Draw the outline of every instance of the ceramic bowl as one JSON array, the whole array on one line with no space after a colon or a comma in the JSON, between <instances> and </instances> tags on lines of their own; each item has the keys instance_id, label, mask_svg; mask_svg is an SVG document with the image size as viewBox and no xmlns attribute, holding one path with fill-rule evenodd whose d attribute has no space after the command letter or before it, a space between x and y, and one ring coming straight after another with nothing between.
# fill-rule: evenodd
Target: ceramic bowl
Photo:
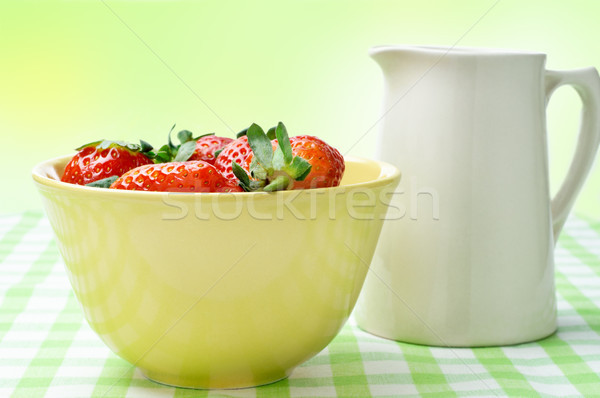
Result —
<instances>
[{"instance_id":1,"label":"ceramic bowl","mask_svg":"<svg viewBox=\"0 0 600 398\"><path fill-rule=\"evenodd\" d=\"M287 377L295 367L320 352L336 335L351 313L367 272L387 209L389 195L400 179L399 171L392 165L365 159L348 158L345 176L340 187L270 193L238 193L234 194L137 192L92 188L63 183L58 179L70 157L64 157L43 162L34 168L33 177L41 195L74 291L90 326L112 351L140 369L149 379L170 385L197 388L236 388L262 385Z\"/></svg>"}]
</instances>

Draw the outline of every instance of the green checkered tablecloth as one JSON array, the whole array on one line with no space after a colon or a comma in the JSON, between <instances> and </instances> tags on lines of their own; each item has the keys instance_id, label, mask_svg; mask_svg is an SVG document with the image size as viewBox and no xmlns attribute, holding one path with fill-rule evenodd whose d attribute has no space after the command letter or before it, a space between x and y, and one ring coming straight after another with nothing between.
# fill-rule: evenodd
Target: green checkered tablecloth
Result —
<instances>
[{"instance_id":1,"label":"green checkered tablecloth","mask_svg":"<svg viewBox=\"0 0 600 398\"><path fill-rule=\"evenodd\" d=\"M559 321L559 329L556 334L539 342L507 347L471 349L434 348L393 342L372 336L358 329L351 319L331 344L314 358L295 370L290 379L255 389L212 391L203 391L171 388L148 381L132 366L112 353L89 328L73 295L47 219L40 213L28 212L23 214L0 216L0 397L351 397L450 396L494 397L499 396L559 396L563 397L600 396L600 222L576 218L570 219L556 249L556 273Z\"/></svg>"}]
</instances>

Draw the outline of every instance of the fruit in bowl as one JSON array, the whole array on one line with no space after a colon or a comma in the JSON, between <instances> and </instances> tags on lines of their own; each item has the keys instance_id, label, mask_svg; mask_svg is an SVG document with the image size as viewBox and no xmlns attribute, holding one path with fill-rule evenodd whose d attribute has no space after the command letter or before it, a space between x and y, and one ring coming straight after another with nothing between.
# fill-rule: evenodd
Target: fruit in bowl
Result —
<instances>
[{"instance_id":1,"label":"fruit in bowl","mask_svg":"<svg viewBox=\"0 0 600 398\"><path fill-rule=\"evenodd\" d=\"M262 385L287 377L295 367L318 353L334 338L352 311L367 272L387 209L389 196L401 177L397 168L383 162L349 157L345 159L345 171L340 184L333 187L265 192L264 188L281 175L289 179L290 173L280 173L269 181L267 168L255 161L256 174L247 174L249 185L260 186L256 192L163 192L98 188L59 181L72 155L42 162L33 169L33 178L40 193L76 296L91 327L111 350L137 367L150 379L169 385L198 388L235 388Z\"/></svg>"},{"instance_id":2,"label":"fruit in bowl","mask_svg":"<svg viewBox=\"0 0 600 398\"><path fill-rule=\"evenodd\" d=\"M170 131L168 143L155 152L153 146L140 139L140 145L116 141L102 140L81 146L67 165L61 177L61 181L75 184L129 190L182 192L214 192L267 191L331 187L339 185L345 169L344 159L339 151L317 137L306 135L289 138L284 124L280 122L266 133L256 123L241 132L237 140L209 134L194 138L190 131L184 129L177 134L181 145L173 145Z\"/></svg>"}]
</instances>

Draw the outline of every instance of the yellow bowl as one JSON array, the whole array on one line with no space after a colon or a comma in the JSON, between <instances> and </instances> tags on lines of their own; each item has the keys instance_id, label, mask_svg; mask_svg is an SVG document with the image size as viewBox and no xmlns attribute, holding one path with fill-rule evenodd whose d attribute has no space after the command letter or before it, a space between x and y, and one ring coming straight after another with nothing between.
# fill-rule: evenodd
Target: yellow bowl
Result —
<instances>
[{"instance_id":1,"label":"yellow bowl","mask_svg":"<svg viewBox=\"0 0 600 398\"><path fill-rule=\"evenodd\" d=\"M295 367L318 353L334 338L352 311L373 255L390 197L400 178L399 171L391 164L348 157L346 173L340 187L270 193L238 193L234 194L137 192L84 187L58 181L69 156L43 162L34 168L33 177L40 192L75 294L91 327L112 351L140 369L147 378L169 385L196 388L236 388L262 385L287 377Z\"/></svg>"}]
</instances>

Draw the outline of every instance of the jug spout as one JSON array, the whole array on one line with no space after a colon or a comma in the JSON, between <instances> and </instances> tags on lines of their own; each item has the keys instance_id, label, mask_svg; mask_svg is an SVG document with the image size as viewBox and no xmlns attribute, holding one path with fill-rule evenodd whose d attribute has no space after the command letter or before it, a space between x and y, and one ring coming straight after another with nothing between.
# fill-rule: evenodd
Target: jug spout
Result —
<instances>
[{"instance_id":1,"label":"jug spout","mask_svg":"<svg viewBox=\"0 0 600 398\"><path fill-rule=\"evenodd\" d=\"M397 57L397 51L395 51L393 47L389 46L376 46L369 49L369 54L374 61L378 63L378 64L385 73L389 69L393 62L395 57Z\"/></svg>"},{"instance_id":2,"label":"jug spout","mask_svg":"<svg viewBox=\"0 0 600 398\"><path fill-rule=\"evenodd\" d=\"M373 47L369 51L369 55L380 67L387 83L395 84L402 83L408 84L419 80L436 66L443 58L447 56L450 49L441 47L423 46L407 46L386 45Z\"/></svg>"},{"instance_id":3,"label":"jug spout","mask_svg":"<svg viewBox=\"0 0 600 398\"><path fill-rule=\"evenodd\" d=\"M415 55L415 48L407 49L409 48L387 45L389 46L379 46L373 47L369 50L369 54L374 61L378 64L383 72L384 76L391 76L397 73L405 73L407 68L410 69L415 61L414 57ZM424 50L420 55L427 55Z\"/></svg>"},{"instance_id":4,"label":"jug spout","mask_svg":"<svg viewBox=\"0 0 600 398\"><path fill-rule=\"evenodd\" d=\"M398 67L405 66L410 62L414 62L415 59L424 59L435 61L447 54L447 49L428 46L409 46L387 45L380 46L376 46L369 49L369 54L380 66L383 70L385 72L391 71Z\"/></svg>"}]
</instances>

